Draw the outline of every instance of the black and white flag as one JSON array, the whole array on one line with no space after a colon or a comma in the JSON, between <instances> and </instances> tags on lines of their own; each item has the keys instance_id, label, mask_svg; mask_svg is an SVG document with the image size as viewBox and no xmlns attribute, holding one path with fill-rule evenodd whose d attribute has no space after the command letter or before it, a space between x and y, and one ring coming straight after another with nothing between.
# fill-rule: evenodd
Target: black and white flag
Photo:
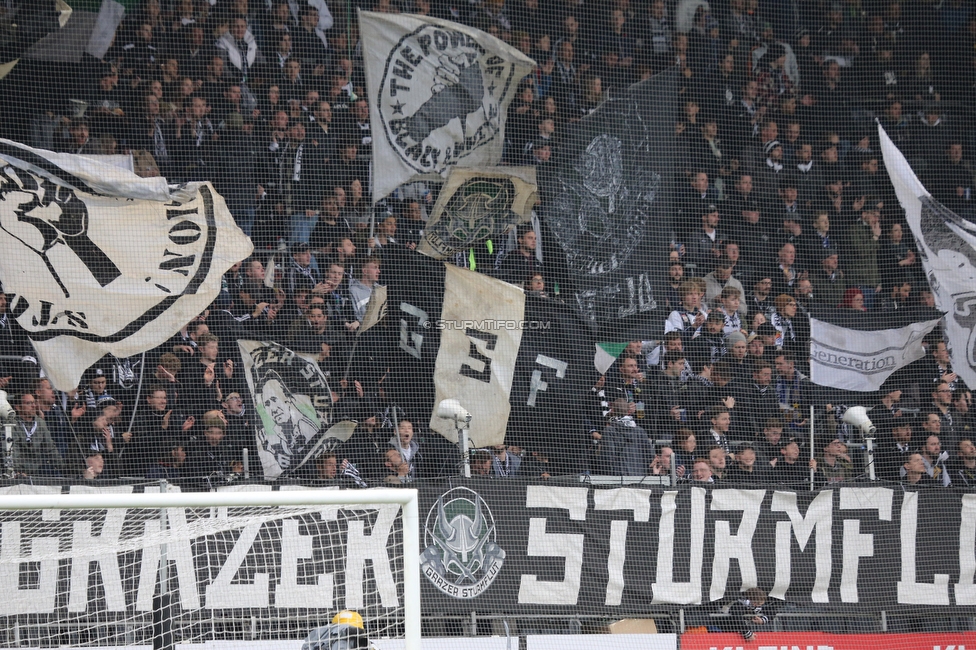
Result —
<instances>
[{"instance_id":1,"label":"black and white flag","mask_svg":"<svg viewBox=\"0 0 976 650\"><path fill-rule=\"evenodd\" d=\"M313 357L295 352L278 343L238 340L238 345L244 364L245 375L259 421L256 427L257 448L265 479L273 480L290 470L297 469L312 451L327 451L329 440L323 445L318 444L323 433L336 445L349 439L355 426L334 426L348 423L333 423L333 400L327 379Z\"/></svg>"},{"instance_id":2,"label":"black and white flag","mask_svg":"<svg viewBox=\"0 0 976 650\"><path fill-rule=\"evenodd\" d=\"M504 167L473 169L456 167L451 169L447 180L442 187L424 230L424 237L419 244L418 251L436 259L448 259L489 239L498 242L510 230L530 220L532 209L538 200L535 167Z\"/></svg>"},{"instance_id":3,"label":"black and white flag","mask_svg":"<svg viewBox=\"0 0 976 650\"><path fill-rule=\"evenodd\" d=\"M851 391L877 391L886 379L897 370L923 357L925 353L922 344L923 338L938 325L939 319L909 323L899 328L865 330L848 328L812 317L810 321L811 340L810 345L811 380L816 384Z\"/></svg>"},{"instance_id":4,"label":"black and white flag","mask_svg":"<svg viewBox=\"0 0 976 650\"><path fill-rule=\"evenodd\" d=\"M546 251L546 260L565 259L565 282L578 313L595 330L602 330L607 340L630 340L614 335L623 320L646 320L657 308L668 255L667 233L671 231L670 208L675 150L673 125L676 113L676 72L668 71L629 87L624 95L605 102L594 112L570 127L560 148L559 164L539 171L539 181L545 213L544 220L552 254ZM646 335L653 322L641 330Z\"/></svg>"},{"instance_id":5,"label":"black and white flag","mask_svg":"<svg viewBox=\"0 0 976 650\"><path fill-rule=\"evenodd\" d=\"M457 433L453 421L437 417L436 405L445 399L457 399L472 415L469 434L474 446L498 445L504 441L510 410L509 397L512 389L516 362L522 337L525 295L519 288L491 277L451 265L446 265L443 304L439 324L441 334L434 372L436 393L435 408L430 421L430 428L452 441L457 442Z\"/></svg>"},{"instance_id":6,"label":"black and white flag","mask_svg":"<svg viewBox=\"0 0 976 650\"><path fill-rule=\"evenodd\" d=\"M534 69L535 63L515 48L484 32L453 22L409 14L388 14L360 11L359 17L370 108L374 169L373 201L379 200L412 178L443 178L452 166L472 167L497 165L502 155L507 107L516 93L520 80Z\"/></svg>"},{"instance_id":7,"label":"black and white flag","mask_svg":"<svg viewBox=\"0 0 976 650\"><path fill-rule=\"evenodd\" d=\"M0 17L0 79L6 77L26 53L49 34L63 28L68 22L72 14L72 8L63 0L8 0Z\"/></svg>"},{"instance_id":8,"label":"black and white flag","mask_svg":"<svg viewBox=\"0 0 976 650\"><path fill-rule=\"evenodd\" d=\"M949 341L953 371L971 388L976 387L976 225L963 219L934 199L921 183L902 154L879 125L879 133L885 165L918 247L922 263L935 298L936 307L945 314L944 328Z\"/></svg>"},{"instance_id":9,"label":"black and white flag","mask_svg":"<svg viewBox=\"0 0 976 650\"><path fill-rule=\"evenodd\" d=\"M253 248L210 183L191 183L171 189L163 178L141 178L129 171L103 164L86 157L33 149L7 140L0 141L0 278L5 292L14 295L10 310L32 341L42 366L56 388L67 390L78 386L83 372L108 352L123 359L160 345L211 304L220 291L222 276L233 264L249 256Z\"/></svg>"}]
</instances>

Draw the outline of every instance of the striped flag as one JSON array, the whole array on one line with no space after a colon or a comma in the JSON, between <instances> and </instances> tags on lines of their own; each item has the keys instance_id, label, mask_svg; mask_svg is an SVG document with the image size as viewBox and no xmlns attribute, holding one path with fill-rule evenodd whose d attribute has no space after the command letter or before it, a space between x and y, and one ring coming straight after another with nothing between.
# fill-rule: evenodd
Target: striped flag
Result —
<instances>
[{"instance_id":1,"label":"striped flag","mask_svg":"<svg viewBox=\"0 0 976 650\"><path fill-rule=\"evenodd\" d=\"M595 344L596 351L594 359L594 364L598 372L602 375L606 373L627 346L627 342L620 343L612 342L599 342Z\"/></svg>"}]
</instances>

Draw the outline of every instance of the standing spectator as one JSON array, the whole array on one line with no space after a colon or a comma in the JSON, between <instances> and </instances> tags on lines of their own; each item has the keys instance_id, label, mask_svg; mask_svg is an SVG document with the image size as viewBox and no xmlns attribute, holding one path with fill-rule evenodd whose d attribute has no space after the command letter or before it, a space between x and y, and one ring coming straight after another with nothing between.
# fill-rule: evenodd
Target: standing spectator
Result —
<instances>
[{"instance_id":1,"label":"standing spectator","mask_svg":"<svg viewBox=\"0 0 976 650\"><path fill-rule=\"evenodd\" d=\"M696 483L703 483L714 484L715 482L712 472L711 466L707 459L702 458L694 459L693 468L691 475L691 480Z\"/></svg>"},{"instance_id":2,"label":"standing spectator","mask_svg":"<svg viewBox=\"0 0 976 650\"><path fill-rule=\"evenodd\" d=\"M665 333L676 331L681 333L683 341L689 342L700 333L709 313L701 307L702 293L697 282L687 280L682 283L680 289L682 305L671 312L665 324Z\"/></svg>"},{"instance_id":3,"label":"standing spectator","mask_svg":"<svg viewBox=\"0 0 976 650\"><path fill-rule=\"evenodd\" d=\"M26 392L15 395L11 401L17 416L14 428L11 452L13 469L16 475L27 477L37 477L53 474L63 469L64 463L45 422L39 415L37 402L33 394Z\"/></svg>"},{"instance_id":4,"label":"standing spectator","mask_svg":"<svg viewBox=\"0 0 976 650\"><path fill-rule=\"evenodd\" d=\"M956 138L950 138L948 146L943 157L926 176L925 186L931 193L933 197L958 214L971 217L973 202L973 171L964 159L963 144Z\"/></svg>"},{"instance_id":5,"label":"standing spectator","mask_svg":"<svg viewBox=\"0 0 976 650\"><path fill-rule=\"evenodd\" d=\"M847 451L847 445L839 439L835 438L825 445L823 452L817 463L817 467L821 480L827 484L846 481L854 479L854 466Z\"/></svg>"},{"instance_id":6,"label":"standing spectator","mask_svg":"<svg viewBox=\"0 0 976 650\"><path fill-rule=\"evenodd\" d=\"M365 315L366 309L375 286L379 283L380 273L380 258L372 257L362 261L359 278L350 280L348 289L353 313L357 321L361 323Z\"/></svg>"},{"instance_id":7,"label":"standing spectator","mask_svg":"<svg viewBox=\"0 0 976 650\"><path fill-rule=\"evenodd\" d=\"M703 275L710 272L721 255L725 236L718 228L720 220L720 211L716 204L704 205L701 217L700 227L686 236L687 246L686 258L689 264L695 264L698 274Z\"/></svg>"},{"instance_id":8,"label":"standing spectator","mask_svg":"<svg viewBox=\"0 0 976 650\"><path fill-rule=\"evenodd\" d=\"M966 438L959 441L957 456L953 467L952 480L957 486L962 486L970 488L976 487L976 447L970 439Z\"/></svg>"},{"instance_id":9,"label":"standing spectator","mask_svg":"<svg viewBox=\"0 0 976 650\"><path fill-rule=\"evenodd\" d=\"M562 116L576 115L580 92L580 79L575 61L574 43L567 39L559 42L557 46L557 54L555 66L553 71L552 94L556 101Z\"/></svg>"},{"instance_id":10,"label":"standing spectator","mask_svg":"<svg viewBox=\"0 0 976 650\"><path fill-rule=\"evenodd\" d=\"M714 446L709 449L708 455L708 459L713 479L718 483L724 483L727 478L727 456L725 450L720 446Z\"/></svg>"},{"instance_id":11,"label":"standing spectator","mask_svg":"<svg viewBox=\"0 0 976 650\"><path fill-rule=\"evenodd\" d=\"M819 269L811 275L814 293L819 303L835 306L841 303L847 290L847 284L844 272L839 268L839 257L835 249L823 249L820 253L821 258Z\"/></svg>"},{"instance_id":12,"label":"standing spectator","mask_svg":"<svg viewBox=\"0 0 976 650\"><path fill-rule=\"evenodd\" d=\"M731 424L731 411L725 406L716 406L712 407L708 415L711 423L711 427L705 437L711 446L715 446L719 447L733 460L734 456L728 434Z\"/></svg>"},{"instance_id":13,"label":"standing spectator","mask_svg":"<svg viewBox=\"0 0 976 650\"><path fill-rule=\"evenodd\" d=\"M175 171L180 179L195 181L208 180L214 171L214 161L218 136L215 128L208 116L210 110L207 99L202 95L195 95L192 99L186 117L178 117L176 123L176 140L179 169Z\"/></svg>"},{"instance_id":14,"label":"standing spectator","mask_svg":"<svg viewBox=\"0 0 976 650\"><path fill-rule=\"evenodd\" d=\"M861 219L849 228L846 234L848 268L847 279L849 283L857 286L864 295L864 302L867 309L871 309L874 303L876 293L881 290L878 260L881 234L880 213L875 209L865 209L861 214Z\"/></svg>"},{"instance_id":15,"label":"standing spectator","mask_svg":"<svg viewBox=\"0 0 976 650\"><path fill-rule=\"evenodd\" d=\"M643 476L648 474L649 467L654 455L653 447L645 430L634 421L633 415L636 409L635 405L624 398L617 398L612 402L610 421L604 429L600 441L600 457L604 472L609 475L618 476Z\"/></svg>"},{"instance_id":16,"label":"standing spectator","mask_svg":"<svg viewBox=\"0 0 976 650\"><path fill-rule=\"evenodd\" d=\"M899 420L894 421L891 425L891 439L883 438L878 444L874 452L875 475L878 479L895 482L900 480L902 475L902 469L909 457L915 450L912 445L912 430L910 422Z\"/></svg>"},{"instance_id":17,"label":"standing spectator","mask_svg":"<svg viewBox=\"0 0 976 650\"><path fill-rule=\"evenodd\" d=\"M809 406L816 402L814 386L810 380L796 369L795 358L792 353L785 351L776 352L774 360L777 375L775 387L780 408L788 419L792 429L800 429L808 426Z\"/></svg>"},{"instance_id":18,"label":"standing spectator","mask_svg":"<svg viewBox=\"0 0 976 650\"><path fill-rule=\"evenodd\" d=\"M507 446L503 444L492 446L491 472L492 476L499 478L507 478L519 476L520 469L522 462L522 456L511 452Z\"/></svg>"},{"instance_id":19,"label":"standing spectator","mask_svg":"<svg viewBox=\"0 0 976 650\"><path fill-rule=\"evenodd\" d=\"M508 254L501 260L498 273L499 277L510 283L518 285L526 278L536 273L544 273L543 267L537 256L537 235L531 224L519 226L518 248Z\"/></svg>"},{"instance_id":20,"label":"standing spectator","mask_svg":"<svg viewBox=\"0 0 976 650\"><path fill-rule=\"evenodd\" d=\"M746 445L741 447L737 450L735 455L736 459L734 465L728 469L726 478L728 483L760 483L766 480L765 472L762 467L761 463L758 463L757 454L755 450L752 446Z\"/></svg>"},{"instance_id":21,"label":"standing spectator","mask_svg":"<svg viewBox=\"0 0 976 650\"><path fill-rule=\"evenodd\" d=\"M933 487L939 484L928 474L923 455L917 452L910 454L903 466L902 479L903 484L907 486L928 487Z\"/></svg>"},{"instance_id":22,"label":"standing spectator","mask_svg":"<svg viewBox=\"0 0 976 650\"><path fill-rule=\"evenodd\" d=\"M955 430L952 405L953 399L953 392L948 383L940 382L933 387L931 395L931 412L937 414L941 422L939 436L945 443L947 449L955 448L958 438Z\"/></svg>"},{"instance_id":23,"label":"standing spectator","mask_svg":"<svg viewBox=\"0 0 976 650\"><path fill-rule=\"evenodd\" d=\"M62 405L49 380L45 378L35 380L33 393L37 407L37 413L47 425L52 438L62 458L68 457L69 450L77 448L77 442L74 438L73 428L75 423L84 415L86 408L82 402L76 400L67 402L68 408Z\"/></svg>"},{"instance_id":24,"label":"standing spectator","mask_svg":"<svg viewBox=\"0 0 976 650\"><path fill-rule=\"evenodd\" d=\"M230 66L227 70L232 71L232 80L243 85L247 83L250 71L255 65L264 63L264 58L259 51L257 42L244 17L237 17L231 21L228 30L216 41L216 47L223 52L226 59Z\"/></svg>"},{"instance_id":25,"label":"standing spectator","mask_svg":"<svg viewBox=\"0 0 976 650\"><path fill-rule=\"evenodd\" d=\"M816 470L817 464L815 460L811 458L806 464L800 460L800 449L798 443L794 440L790 440L781 449L782 456L777 463L772 473L773 481L794 489L804 489L810 485L810 468Z\"/></svg>"},{"instance_id":26,"label":"standing spectator","mask_svg":"<svg viewBox=\"0 0 976 650\"><path fill-rule=\"evenodd\" d=\"M184 475L199 480L204 487L215 487L218 482L226 482L243 473L243 467L238 450L231 448L229 444L225 444L226 424L220 411L210 411L203 416L202 423L204 428L202 438L196 440L191 444L187 457L187 468Z\"/></svg>"},{"instance_id":27,"label":"standing spectator","mask_svg":"<svg viewBox=\"0 0 976 650\"><path fill-rule=\"evenodd\" d=\"M767 473L775 467L782 455L781 451L786 441L782 439L783 429L783 422L777 418L771 417L761 424L761 436L759 436L755 445L760 464Z\"/></svg>"}]
</instances>

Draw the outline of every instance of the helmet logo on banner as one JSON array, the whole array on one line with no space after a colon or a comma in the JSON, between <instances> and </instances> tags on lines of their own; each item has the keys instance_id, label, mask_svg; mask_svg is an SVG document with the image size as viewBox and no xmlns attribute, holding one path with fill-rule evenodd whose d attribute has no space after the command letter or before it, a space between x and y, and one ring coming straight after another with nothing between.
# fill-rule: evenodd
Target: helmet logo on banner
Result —
<instances>
[{"instance_id":1,"label":"helmet logo on banner","mask_svg":"<svg viewBox=\"0 0 976 650\"><path fill-rule=\"evenodd\" d=\"M495 521L487 504L477 492L465 487L456 487L441 495L428 514L425 525L425 549L421 556L421 570L433 585L449 596L460 599L476 598L487 590L497 577L505 558L505 552L496 543Z\"/></svg>"},{"instance_id":2,"label":"helmet logo on banner","mask_svg":"<svg viewBox=\"0 0 976 650\"><path fill-rule=\"evenodd\" d=\"M387 138L404 162L420 174L438 174L475 150L494 140L501 133L503 116L500 105L517 73L515 64L490 54L476 40L460 31L433 25L426 25L402 38L387 59L380 94L376 99Z\"/></svg>"}]
</instances>

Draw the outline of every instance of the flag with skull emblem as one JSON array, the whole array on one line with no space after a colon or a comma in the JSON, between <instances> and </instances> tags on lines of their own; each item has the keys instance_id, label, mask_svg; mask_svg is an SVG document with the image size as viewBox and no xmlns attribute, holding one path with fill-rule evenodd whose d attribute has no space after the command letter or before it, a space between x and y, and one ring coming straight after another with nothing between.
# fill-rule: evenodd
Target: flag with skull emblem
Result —
<instances>
[{"instance_id":1,"label":"flag with skull emblem","mask_svg":"<svg viewBox=\"0 0 976 650\"><path fill-rule=\"evenodd\" d=\"M528 167L501 167L482 169L453 168L441 190L424 230L424 237L418 249L422 253L436 259L446 259L479 243L489 239L499 241L505 232L530 219L532 209L538 199L535 169Z\"/></svg>"},{"instance_id":2,"label":"flag with skull emblem","mask_svg":"<svg viewBox=\"0 0 976 650\"><path fill-rule=\"evenodd\" d=\"M534 69L535 63L515 48L484 32L453 22L415 15L397 14L393 15L360 11L359 17L369 101L374 165L373 200L380 200L400 185L414 178L442 179L452 167L478 167L498 164L502 155L507 108L517 91L519 81Z\"/></svg>"},{"instance_id":3,"label":"flag with skull emblem","mask_svg":"<svg viewBox=\"0 0 976 650\"><path fill-rule=\"evenodd\" d=\"M79 385L83 371L107 353L123 359L160 345L211 304L220 291L222 276L233 264L249 256L254 246L238 227L223 200L209 183L190 183L172 191L163 178L140 178L131 172L81 156L38 150L0 139L0 280L6 293L13 294L10 312L31 340L41 365L56 388L67 390Z\"/></svg>"},{"instance_id":4,"label":"flag with skull emblem","mask_svg":"<svg viewBox=\"0 0 976 650\"><path fill-rule=\"evenodd\" d=\"M580 316L596 331L601 331L608 340L628 340L635 331L646 333L660 327L661 317L649 318L658 309L668 253L671 195L675 165L676 73L671 70L629 87L623 95L607 101L582 120L570 126L560 146L559 162L539 169L539 184L543 206L544 239L546 243L547 277L561 281ZM550 272L550 259L557 268Z\"/></svg>"}]
</instances>

